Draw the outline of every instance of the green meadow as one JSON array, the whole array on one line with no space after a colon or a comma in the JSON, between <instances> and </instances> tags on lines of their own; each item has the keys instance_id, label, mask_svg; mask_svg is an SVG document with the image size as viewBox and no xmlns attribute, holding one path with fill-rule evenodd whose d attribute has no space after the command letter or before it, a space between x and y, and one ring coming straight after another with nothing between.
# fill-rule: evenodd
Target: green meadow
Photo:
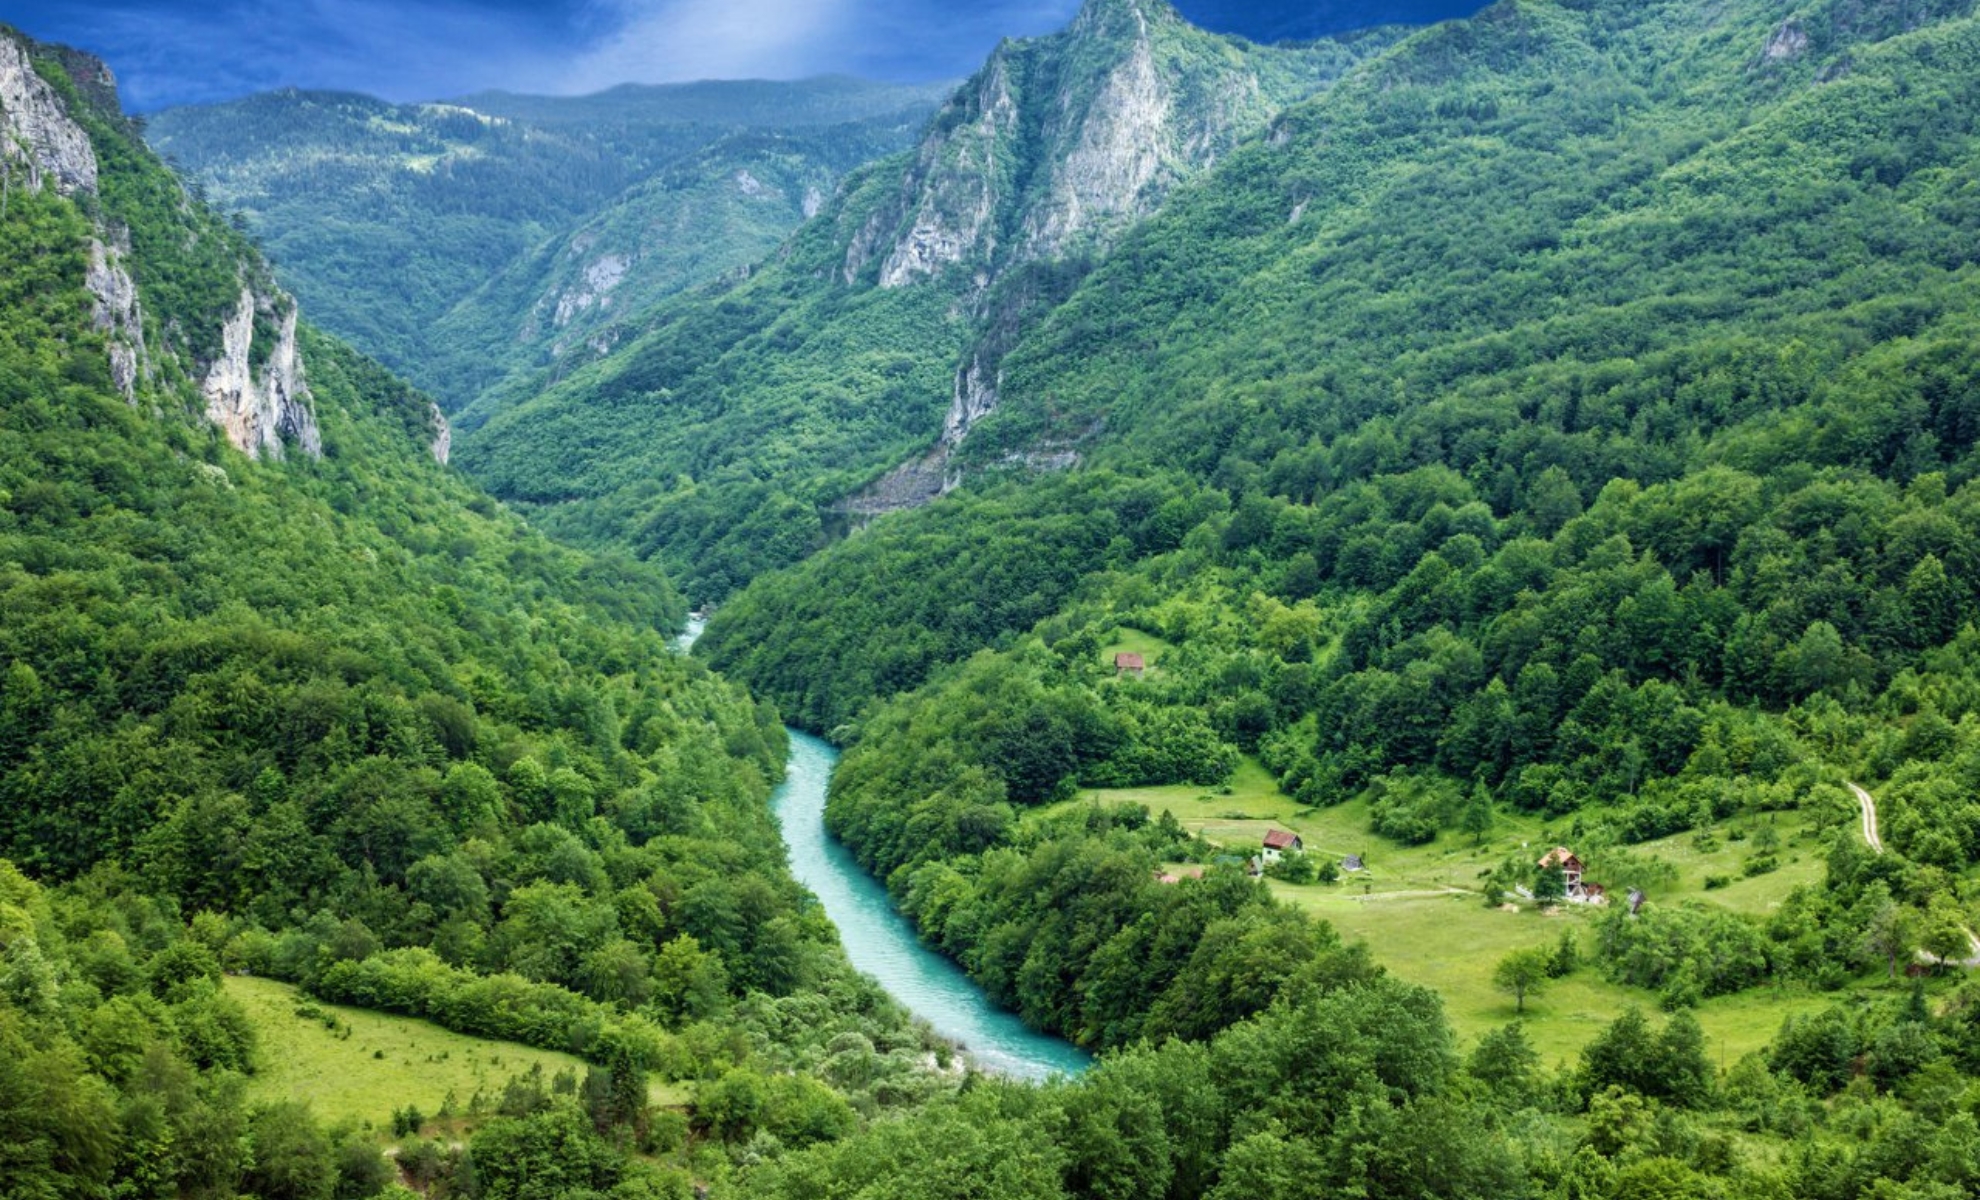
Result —
<instances>
[{"instance_id":1,"label":"green meadow","mask_svg":"<svg viewBox=\"0 0 1980 1200\"><path fill-rule=\"evenodd\" d=\"M257 977L230 976L224 981L227 994L245 1008L258 1034L259 1057L250 1089L259 1100L305 1100L326 1123L348 1120L380 1129L388 1128L394 1112L410 1105L431 1120L446 1106L454 1116L467 1116L478 1094L482 1110L492 1112L507 1081L539 1067L546 1085L564 1072L581 1081L588 1064L572 1055L461 1035L422 1020L318 1002L288 984ZM676 1105L686 1100L682 1089L655 1084L650 1097L655 1105Z\"/></svg>"},{"instance_id":2,"label":"green meadow","mask_svg":"<svg viewBox=\"0 0 1980 1200\"><path fill-rule=\"evenodd\" d=\"M1366 800L1309 810L1281 792L1261 763L1246 757L1226 785L1091 790L1048 811L1088 804L1142 804L1154 813L1171 811L1185 827L1235 854L1255 854L1266 831L1276 828L1298 833L1309 854L1340 861L1351 853L1362 856L1367 867L1332 884L1269 883L1277 896L1331 922L1347 939L1365 941L1379 962L1398 977L1439 991L1462 1044L1523 1014L1490 982L1494 966L1513 949L1555 945L1564 930L1574 931L1588 954L1593 910L1572 904L1544 914L1527 903L1512 911L1485 907L1480 875L1511 856L1536 860L1555 844L1577 848L1569 823L1501 811L1483 840L1447 830L1425 846L1404 846L1370 833ZM1796 885L1821 881L1825 840L1803 813L1782 813L1756 820L1745 818L1626 848L1631 855L1656 858L1675 868L1676 884L1649 898L1652 903L1704 902L1762 917ZM1656 1011L1656 993L1609 983L1585 960L1582 969L1528 996L1523 1017L1536 1047L1553 1062L1568 1062L1630 1003ZM1695 1010L1715 1057L1727 1065L1767 1044L1790 1013L1827 1007L1835 997L1801 989L1766 988L1706 1001ZM1759 822L1773 821L1781 868L1752 878L1741 877ZM1590 854L1590 879L1600 882L1600 852Z\"/></svg>"}]
</instances>

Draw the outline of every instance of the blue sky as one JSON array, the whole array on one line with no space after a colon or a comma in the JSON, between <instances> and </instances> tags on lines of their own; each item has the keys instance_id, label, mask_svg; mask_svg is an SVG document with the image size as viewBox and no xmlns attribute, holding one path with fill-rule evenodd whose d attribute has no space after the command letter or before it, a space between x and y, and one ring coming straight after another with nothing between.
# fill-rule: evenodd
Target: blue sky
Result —
<instances>
[{"instance_id":1,"label":"blue sky","mask_svg":"<svg viewBox=\"0 0 1980 1200\"><path fill-rule=\"evenodd\" d=\"M80 46L106 58L120 77L127 106L137 110L222 99L285 86L363 91L397 100L442 98L490 88L552 93L590 92L622 82L664 82L706 78L790 78L836 72L904 82L959 77L972 72L1000 37L1036 35L1064 26L1080 0L314 0L18 0L0 5L0 18L38 38ZM1483 0L1176 0L1176 6L1199 25L1262 40L1303 37L1390 21L1419 23L1468 14Z\"/></svg>"}]
</instances>

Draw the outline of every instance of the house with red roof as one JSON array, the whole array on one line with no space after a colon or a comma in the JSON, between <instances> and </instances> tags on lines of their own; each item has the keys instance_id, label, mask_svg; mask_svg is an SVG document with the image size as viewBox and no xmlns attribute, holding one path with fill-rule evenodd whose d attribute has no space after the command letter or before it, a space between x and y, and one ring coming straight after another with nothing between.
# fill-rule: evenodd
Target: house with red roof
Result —
<instances>
[{"instance_id":1,"label":"house with red roof","mask_svg":"<svg viewBox=\"0 0 1980 1200\"><path fill-rule=\"evenodd\" d=\"M1304 854L1302 839L1296 834L1279 830L1271 830L1266 833L1263 840L1262 857L1265 863L1269 864L1279 862L1285 853Z\"/></svg>"}]
</instances>

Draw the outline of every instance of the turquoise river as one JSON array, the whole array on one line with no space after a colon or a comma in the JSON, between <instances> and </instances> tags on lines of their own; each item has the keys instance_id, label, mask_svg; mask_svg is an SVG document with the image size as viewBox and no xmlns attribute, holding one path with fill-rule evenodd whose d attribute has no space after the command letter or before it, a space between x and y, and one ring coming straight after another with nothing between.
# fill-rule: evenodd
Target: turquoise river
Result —
<instances>
[{"instance_id":1,"label":"turquoise river","mask_svg":"<svg viewBox=\"0 0 1980 1200\"><path fill-rule=\"evenodd\" d=\"M953 962L922 945L911 925L894 909L886 891L824 828L824 806L837 753L827 742L792 729L785 781L773 793L772 805L786 843L794 876L817 896L836 928L852 965L877 980L891 996L942 1035L962 1045L980 1069L1031 1080L1080 1072L1091 1062L1090 1056L1064 1040L1032 1030L1013 1014L996 1006ZM690 622L684 644L700 632L700 622Z\"/></svg>"}]
</instances>

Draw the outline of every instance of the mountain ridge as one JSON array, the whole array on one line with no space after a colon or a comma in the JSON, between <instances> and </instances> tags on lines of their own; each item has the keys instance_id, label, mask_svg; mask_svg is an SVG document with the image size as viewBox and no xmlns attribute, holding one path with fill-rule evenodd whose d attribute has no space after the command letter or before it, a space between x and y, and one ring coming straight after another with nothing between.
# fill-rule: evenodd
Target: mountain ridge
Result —
<instances>
[{"instance_id":1,"label":"mountain ridge","mask_svg":"<svg viewBox=\"0 0 1980 1200\"><path fill-rule=\"evenodd\" d=\"M703 600L717 598L761 570L805 554L835 527L864 517L858 495L906 461L891 485L905 503L922 503L946 487L944 427L959 441L971 421L994 406L994 358L1015 329L1071 288L1099 247L1164 198L1185 172L1198 170L1268 120L1277 103L1322 87L1391 34L1293 49L1257 48L1130 5L1093 7L1061 34L1005 43L939 111L911 155L867 167L749 278L660 306L643 334L603 362L536 396L463 413L463 460L495 489L569 537L629 541L641 554L659 554ZM1163 96L1237 96L1183 119ZM1118 176L1104 168L1117 144L1131 147L1138 165ZM643 430L666 423L674 444L655 446ZM755 469L737 470L753 445L767 448ZM772 512L801 526L771 535Z\"/></svg>"}]
</instances>

